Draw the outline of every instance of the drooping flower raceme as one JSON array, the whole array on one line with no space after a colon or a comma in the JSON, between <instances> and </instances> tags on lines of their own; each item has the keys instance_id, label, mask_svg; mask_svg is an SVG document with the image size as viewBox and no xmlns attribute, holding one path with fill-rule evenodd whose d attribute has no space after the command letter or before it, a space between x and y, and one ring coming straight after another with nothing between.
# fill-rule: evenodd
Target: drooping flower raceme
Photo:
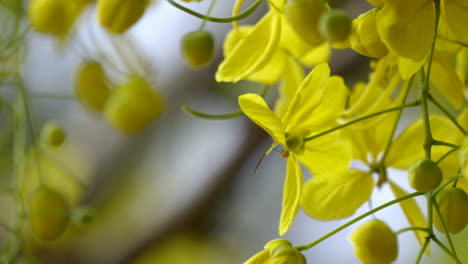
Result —
<instances>
[{"instance_id":1,"label":"drooping flower raceme","mask_svg":"<svg viewBox=\"0 0 468 264\"><path fill-rule=\"evenodd\" d=\"M289 105L285 115L282 119L269 108L263 98L255 94L247 94L239 96L239 103L242 110L248 117L272 136L274 143L284 147L283 155L287 158L286 178L284 186L283 207L280 219L279 234L283 235L290 227L299 209L302 186L302 172L299 162L317 176L337 173L346 169L349 165L350 147L336 132L307 142L306 138L336 124L336 120L344 108L348 91L341 77L335 76L329 77L330 70L327 64L320 64L306 77L297 90Z\"/></svg>"}]
</instances>

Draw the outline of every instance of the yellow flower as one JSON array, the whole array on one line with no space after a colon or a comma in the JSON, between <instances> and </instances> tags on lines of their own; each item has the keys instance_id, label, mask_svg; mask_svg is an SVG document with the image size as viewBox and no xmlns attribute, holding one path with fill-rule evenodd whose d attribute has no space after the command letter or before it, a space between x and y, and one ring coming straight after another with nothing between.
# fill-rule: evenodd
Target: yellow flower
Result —
<instances>
[{"instance_id":1,"label":"yellow flower","mask_svg":"<svg viewBox=\"0 0 468 264\"><path fill-rule=\"evenodd\" d=\"M304 64L311 67L328 60L330 55L329 47L327 43L317 46L312 46L298 36L297 34L286 21L283 15L273 8L254 26L243 26L238 29L233 29L226 38L224 45L224 53L225 59L220 65L216 74L216 80L219 82L236 82L240 80L248 80L268 84L272 84L277 82L289 73L289 66L293 63L297 63L294 58L297 58Z\"/></svg>"},{"instance_id":2,"label":"yellow flower","mask_svg":"<svg viewBox=\"0 0 468 264\"><path fill-rule=\"evenodd\" d=\"M284 186L283 207L280 219L279 232L281 236L288 230L298 212L302 186L302 173L299 162L305 165L313 174L320 175L340 171L348 168L349 156L347 142L339 138L336 133L309 141L303 141L307 137L313 135L335 124L335 120L342 112L345 104L348 91L341 78L337 76L329 77L330 70L327 64L320 64L304 79L291 101L285 115L281 118L270 109L262 97L254 94L246 94L239 97L239 104L243 112L253 121L273 137L274 143L282 145L285 149L283 154L287 159L286 177Z\"/></svg>"},{"instance_id":3,"label":"yellow flower","mask_svg":"<svg viewBox=\"0 0 468 264\"><path fill-rule=\"evenodd\" d=\"M124 32L138 21L143 15L147 6L148 6L151 0L140 0L136 1L132 0L98 0L97 7L98 21L99 19L100 24L110 32L116 34L120 34Z\"/></svg>"},{"instance_id":4,"label":"yellow flower","mask_svg":"<svg viewBox=\"0 0 468 264\"><path fill-rule=\"evenodd\" d=\"M279 239L268 242L265 246L265 250L258 253L245 262L243 264L305 264L307 263L306 259L302 253L298 250L292 246L291 242L285 239Z\"/></svg>"}]
</instances>

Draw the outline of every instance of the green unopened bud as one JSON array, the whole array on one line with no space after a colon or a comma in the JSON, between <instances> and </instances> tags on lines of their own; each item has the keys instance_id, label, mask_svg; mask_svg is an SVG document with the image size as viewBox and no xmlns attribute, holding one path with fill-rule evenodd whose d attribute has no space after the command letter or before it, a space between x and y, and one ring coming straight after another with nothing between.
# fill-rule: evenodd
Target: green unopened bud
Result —
<instances>
[{"instance_id":1,"label":"green unopened bud","mask_svg":"<svg viewBox=\"0 0 468 264\"><path fill-rule=\"evenodd\" d=\"M265 256L270 262L267 263L280 263L301 264L306 264L306 260L304 256L300 251L293 247L291 241L284 239L277 239L272 241L271 241L264 246L268 251L269 257Z\"/></svg>"},{"instance_id":2,"label":"green unopened bud","mask_svg":"<svg viewBox=\"0 0 468 264\"><path fill-rule=\"evenodd\" d=\"M214 52L214 45L215 43L212 34L206 31L195 31L189 33L184 36L181 42L181 48L183 56L187 64L192 68L198 68L207 64L212 60Z\"/></svg>"},{"instance_id":3,"label":"green unopened bud","mask_svg":"<svg viewBox=\"0 0 468 264\"><path fill-rule=\"evenodd\" d=\"M137 76L131 76L129 80L122 85L116 88L111 95L106 104L104 110L104 114L113 126L126 133L135 133L140 131L145 128L148 124L161 114L164 108L164 103L162 97L154 91L152 89L151 85L144 78Z\"/></svg>"},{"instance_id":4,"label":"green unopened bud","mask_svg":"<svg viewBox=\"0 0 468 264\"><path fill-rule=\"evenodd\" d=\"M322 13L326 11L327 8L324 1L320 0L287 0L285 6L284 12L286 20L289 24L299 36L310 44L310 45L317 46L324 42L324 38L322 36L319 31L319 20Z\"/></svg>"},{"instance_id":5,"label":"green unopened bud","mask_svg":"<svg viewBox=\"0 0 468 264\"><path fill-rule=\"evenodd\" d=\"M50 121L44 125L41 131L40 137L41 141L42 144L47 147L51 147L55 148L61 146L65 140L65 133L61 125L56 122L52 121Z\"/></svg>"},{"instance_id":6,"label":"green unopened bud","mask_svg":"<svg viewBox=\"0 0 468 264\"><path fill-rule=\"evenodd\" d=\"M468 222L468 197L465 191L459 188L449 188L447 189L443 189L437 196L437 203L439 207L448 232L452 234L456 234L463 230ZM444 232L442 222L436 211L434 209L433 215L433 219L434 225L440 232Z\"/></svg>"},{"instance_id":7,"label":"green unopened bud","mask_svg":"<svg viewBox=\"0 0 468 264\"><path fill-rule=\"evenodd\" d=\"M326 12L320 17L319 26L320 31L322 35L326 39L332 42L340 42L344 41L348 38L351 33L352 29L352 21L350 17L346 14L344 12L335 10L330 11Z\"/></svg>"},{"instance_id":8,"label":"green unopened bud","mask_svg":"<svg viewBox=\"0 0 468 264\"><path fill-rule=\"evenodd\" d=\"M398 247L396 234L382 221L378 220L370 220L357 228L351 233L350 239L354 247L354 253L358 258L361 261L366 264L376 264L374 263L385 264L390 263L396 259L398 254Z\"/></svg>"},{"instance_id":9,"label":"green unopened bud","mask_svg":"<svg viewBox=\"0 0 468 264\"><path fill-rule=\"evenodd\" d=\"M30 220L33 232L39 240L48 241L52 241L58 239L65 231L69 223L69 206L63 195L56 191L46 188L40 188L35 192L33 193L30 202Z\"/></svg>"},{"instance_id":10,"label":"green unopened bud","mask_svg":"<svg viewBox=\"0 0 468 264\"><path fill-rule=\"evenodd\" d=\"M103 108L110 94L110 89L108 85L108 82L101 64L95 61L86 61L81 67L78 72L76 80L75 91L80 102L87 107L97 111L102 111Z\"/></svg>"},{"instance_id":11,"label":"green unopened bud","mask_svg":"<svg viewBox=\"0 0 468 264\"><path fill-rule=\"evenodd\" d=\"M442 180L443 176L441 170L436 163L428 159L423 160L419 161L410 167L408 171L409 181L410 185L416 190L422 192L428 192L434 190L438 186L439 186Z\"/></svg>"},{"instance_id":12,"label":"green unopened bud","mask_svg":"<svg viewBox=\"0 0 468 264\"><path fill-rule=\"evenodd\" d=\"M129 28L135 24L143 15L147 6L150 2L150 0L137 0L139 1L131 0L98 0L97 7L98 21L99 19L100 24L110 32L116 34L120 34L124 32Z\"/></svg>"},{"instance_id":13,"label":"green unopened bud","mask_svg":"<svg viewBox=\"0 0 468 264\"><path fill-rule=\"evenodd\" d=\"M284 243L280 243L271 248L270 249L270 256L274 258L278 258L279 257L288 255L293 254L296 249L292 247L292 244L288 241Z\"/></svg>"}]
</instances>

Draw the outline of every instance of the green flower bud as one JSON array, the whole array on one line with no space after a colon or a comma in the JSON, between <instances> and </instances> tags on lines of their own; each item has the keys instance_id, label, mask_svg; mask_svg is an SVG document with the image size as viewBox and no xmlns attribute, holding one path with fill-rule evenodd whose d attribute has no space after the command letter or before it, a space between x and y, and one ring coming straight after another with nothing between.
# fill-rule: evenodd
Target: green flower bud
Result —
<instances>
[{"instance_id":1,"label":"green flower bud","mask_svg":"<svg viewBox=\"0 0 468 264\"><path fill-rule=\"evenodd\" d=\"M76 80L75 91L78 98L83 105L97 111L102 111L103 108L110 94L110 89L108 85L108 82L101 64L95 61L86 61L79 70Z\"/></svg>"},{"instance_id":2,"label":"green flower bud","mask_svg":"<svg viewBox=\"0 0 468 264\"><path fill-rule=\"evenodd\" d=\"M468 197L465 191L459 188L448 188L442 190L436 197L442 216L447 228L448 232L452 234L456 234L463 230L468 222ZM433 219L434 225L440 232L444 232L442 222L436 211L434 209L433 215Z\"/></svg>"},{"instance_id":3,"label":"green flower bud","mask_svg":"<svg viewBox=\"0 0 468 264\"><path fill-rule=\"evenodd\" d=\"M69 206L63 195L56 191L42 187L33 193L30 202L30 219L32 230L35 235L39 240L48 241L52 241L58 239L65 231L70 221L69 216Z\"/></svg>"},{"instance_id":4,"label":"green flower bud","mask_svg":"<svg viewBox=\"0 0 468 264\"><path fill-rule=\"evenodd\" d=\"M344 41L348 38L351 33L352 29L352 21L350 17L343 12L335 10L331 10L321 15L319 23L319 28L322 35L328 40L332 42L340 42Z\"/></svg>"},{"instance_id":5,"label":"green flower bud","mask_svg":"<svg viewBox=\"0 0 468 264\"><path fill-rule=\"evenodd\" d=\"M150 122L160 115L164 108L164 102L160 95L153 91L150 84L144 79L138 76L131 76L129 80L122 85L116 88L114 92L112 93L105 106L104 111L105 116L113 126L122 131L129 134L138 132L145 128Z\"/></svg>"},{"instance_id":6,"label":"green flower bud","mask_svg":"<svg viewBox=\"0 0 468 264\"><path fill-rule=\"evenodd\" d=\"M382 221L378 220L370 220L357 228L351 233L350 239L354 247L354 253L358 258L361 261L366 264L376 264L374 263L385 264L390 263L396 259L398 254L398 247L396 234Z\"/></svg>"},{"instance_id":7,"label":"green flower bud","mask_svg":"<svg viewBox=\"0 0 468 264\"><path fill-rule=\"evenodd\" d=\"M116 34L120 34L124 32L129 28L135 24L143 15L147 6L150 2L150 0L98 0L97 7L98 21L99 19L100 24L110 32Z\"/></svg>"},{"instance_id":8,"label":"green flower bud","mask_svg":"<svg viewBox=\"0 0 468 264\"><path fill-rule=\"evenodd\" d=\"M326 11L327 8L324 1L320 0L287 0L285 6L284 12L286 20L289 24L299 36L310 44L310 45L317 46L325 41L319 31L319 20L322 13Z\"/></svg>"},{"instance_id":9,"label":"green flower bud","mask_svg":"<svg viewBox=\"0 0 468 264\"><path fill-rule=\"evenodd\" d=\"M183 56L187 64L192 68L198 68L207 64L212 60L214 52L214 44L215 44L213 36L209 32L205 31L196 31L186 34L183 38L181 44L181 48Z\"/></svg>"},{"instance_id":10,"label":"green flower bud","mask_svg":"<svg viewBox=\"0 0 468 264\"><path fill-rule=\"evenodd\" d=\"M416 190L422 192L428 192L434 190L438 186L439 186L442 180L443 176L441 170L436 163L428 159L419 161L411 166L408 171L409 181L410 185Z\"/></svg>"},{"instance_id":11,"label":"green flower bud","mask_svg":"<svg viewBox=\"0 0 468 264\"><path fill-rule=\"evenodd\" d=\"M65 133L62 127L56 122L53 121L46 123L42 128L40 136L41 142L44 146L49 147L53 147L55 148L61 146L65 140Z\"/></svg>"}]
</instances>

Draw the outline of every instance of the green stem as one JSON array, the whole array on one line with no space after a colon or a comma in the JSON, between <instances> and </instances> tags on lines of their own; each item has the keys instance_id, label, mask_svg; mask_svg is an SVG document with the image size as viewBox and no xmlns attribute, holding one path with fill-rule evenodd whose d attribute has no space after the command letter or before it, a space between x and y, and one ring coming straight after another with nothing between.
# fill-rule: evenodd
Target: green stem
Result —
<instances>
[{"instance_id":1,"label":"green stem","mask_svg":"<svg viewBox=\"0 0 468 264\"><path fill-rule=\"evenodd\" d=\"M399 198L386 203L355 218L351 220L330 232L311 243L304 245L296 247L299 251L307 250L322 242L328 238L348 227L353 224L366 217L375 213L392 205L408 199L419 196L425 194L421 192L415 192Z\"/></svg>"},{"instance_id":2,"label":"green stem","mask_svg":"<svg viewBox=\"0 0 468 264\"><path fill-rule=\"evenodd\" d=\"M460 148L460 146L458 145L443 141L435 140L433 140L432 145L438 145L450 147L456 149Z\"/></svg>"},{"instance_id":3,"label":"green stem","mask_svg":"<svg viewBox=\"0 0 468 264\"><path fill-rule=\"evenodd\" d=\"M407 227L409 228L404 228L399 230L394 233L397 235L398 235L405 232L410 231L422 231L428 233L431 231L426 228L422 227Z\"/></svg>"},{"instance_id":4,"label":"green stem","mask_svg":"<svg viewBox=\"0 0 468 264\"><path fill-rule=\"evenodd\" d=\"M449 151L445 153L442 157L438 158L440 159L436 161L436 164L438 164L443 161L446 157L455 152L460 148L458 146L457 148L453 148Z\"/></svg>"},{"instance_id":5,"label":"green stem","mask_svg":"<svg viewBox=\"0 0 468 264\"><path fill-rule=\"evenodd\" d=\"M439 186L436 190L432 192L432 197L438 196L436 195L444 188L452 182L457 180L462 177L463 177L463 174L460 174L456 176L451 178Z\"/></svg>"},{"instance_id":6,"label":"green stem","mask_svg":"<svg viewBox=\"0 0 468 264\"><path fill-rule=\"evenodd\" d=\"M424 253L424 252L429 244L430 239L428 236L425 240L425 241L418 254L418 256L416 260L415 264L419 264L421 260Z\"/></svg>"},{"instance_id":7,"label":"green stem","mask_svg":"<svg viewBox=\"0 0 468 264\"><path fill-rule=\"evenodd\" d=\"M429 100L440 110L445 114L445 116L449 118L456 127L465 135L467 135L467 134L466 130L462 127L455 117L436 100L433 96L429 94L428 97Z\"/></svg>"},{"instance_id":8,"label":"green stem","mask_svg":"<svg viewBox=\"0 0 468 264\"><path fill-rule=\"evenodd\" d=\"M371 114L361 117L338 126L325 131L309 137L304 139L304 142L306 142L320 137L333 132L351 125L371 118L387 113L395 111L397 111L404 108L413 107L418 105L420 104L419 100L414 102L395 107L387 109Z\"/></svg>"},{"instance_id":9,"label":"green stem","mask_svg":"<svg viewBox=\"0 0 468 264\"><path fill-rule=\"evenodd\" d=\"M55 100L76 100L76 97L72 95L58 94L51 93L47 92L43 92L37 93L39 92L35 92L33 93L29 93L28 97L29 96L32 99L36 99Z\"/></svg>"},{"instance_id":10,"label":"green stem","mask_svg":"<svg viewBox=\"0 0 468 264\"><path fill-rule=\"evenodd\" d=\"M212 1L209 8L207 12L207 16L210 16L214 7L216 3L216 0L212 0ZM205 30L204 29L206 25L207 21L207 20L203 20L202 24L200 26L199 31Z\"/></svg>"},{"instance_id":11,"label":"green stem","mask_svg":"<svg viewBox=\"0 0 468 264\"><path fill-rule=\"evenodd\" d=\"M432 66L433 58L437 36L438 29L440 17L440 0L434 0L435 8L435 30L431 48L429 54L429 60L424 82L421 92L421 100L422 116L425 133L425 138L424 145L425 155L427 159L431 159L431 150L433 142L432 134L430 126L428 106L428 102L427 102L429 95L429 85Z\"/></svg>"},{"instance_id":12,"label":"green stem","mask_svg":"<svg viewBox=\"0 0 468 264\"><path fill-rule=\"evenodd\" d=\"M432 198L432 202L438 216L442 225L444 232L453 254L456 257L454 258L458 258L457 254L450 235L447 228L445 221L435 198L433 196Z\"/></svg>"},{"instance_id":13,"label":"green stem","mask_svg":"<svg viewBox=\"0 0 468 264\"><path fill-rule=\"evenodd\" d=\"M228 119L243 115L243 114L242 110L240 110L226 114L209 114L200 112L192 109L188 106L186 105L182 105L182 109L188 113L193 115L199 117L207 119L214 119L212 120L221 119Z\"/></svg>"},{"instance_id":14,"label":"green stem","mask_svg":"<svg viewBox=\"0 0 468 264\"><path fill-rule=\"evenodd\" d=\"M168 0L166 1L175 7L189 14L207 21L219 23L230 23L234 21L239 21L247 17L257 9L259 5L264 1L262 0L258 0L253 3L249 8L242 13L236 16L224 18L218 18L204 15L200 13L194 11L179 4L172 0Z\"/></svg>"},{"instance_id":15,"label":"green stem","mask_svg":"<svg viewBox=\"0 0 468 264\"><path fill-rule=\"evenodd\" d=\"M404 108L400 108L402 109L399 109L390 134L385 150L381 159L379 162L382 166L383 165L388 154L393 141L393 138L396 132L399 121L401 119L402 113ZM406 83L405 87L404 88L404 93L402 101L400 106L404 105L406 101L411 87L414 79L414 74Z\"/></svg>"},{"instance_id":16,"label":"green stem","mask_svg":"<svg viewBox=\"0 0 468 264\"><path fill-rule=\"evenodd\" d=\"M454 259L457 263L462 264L462 263L455 254L448 249L441 241L434 236L433 238L432 236L432 240L441 248L450 256Z\"/></svg>"}]
</instances>

